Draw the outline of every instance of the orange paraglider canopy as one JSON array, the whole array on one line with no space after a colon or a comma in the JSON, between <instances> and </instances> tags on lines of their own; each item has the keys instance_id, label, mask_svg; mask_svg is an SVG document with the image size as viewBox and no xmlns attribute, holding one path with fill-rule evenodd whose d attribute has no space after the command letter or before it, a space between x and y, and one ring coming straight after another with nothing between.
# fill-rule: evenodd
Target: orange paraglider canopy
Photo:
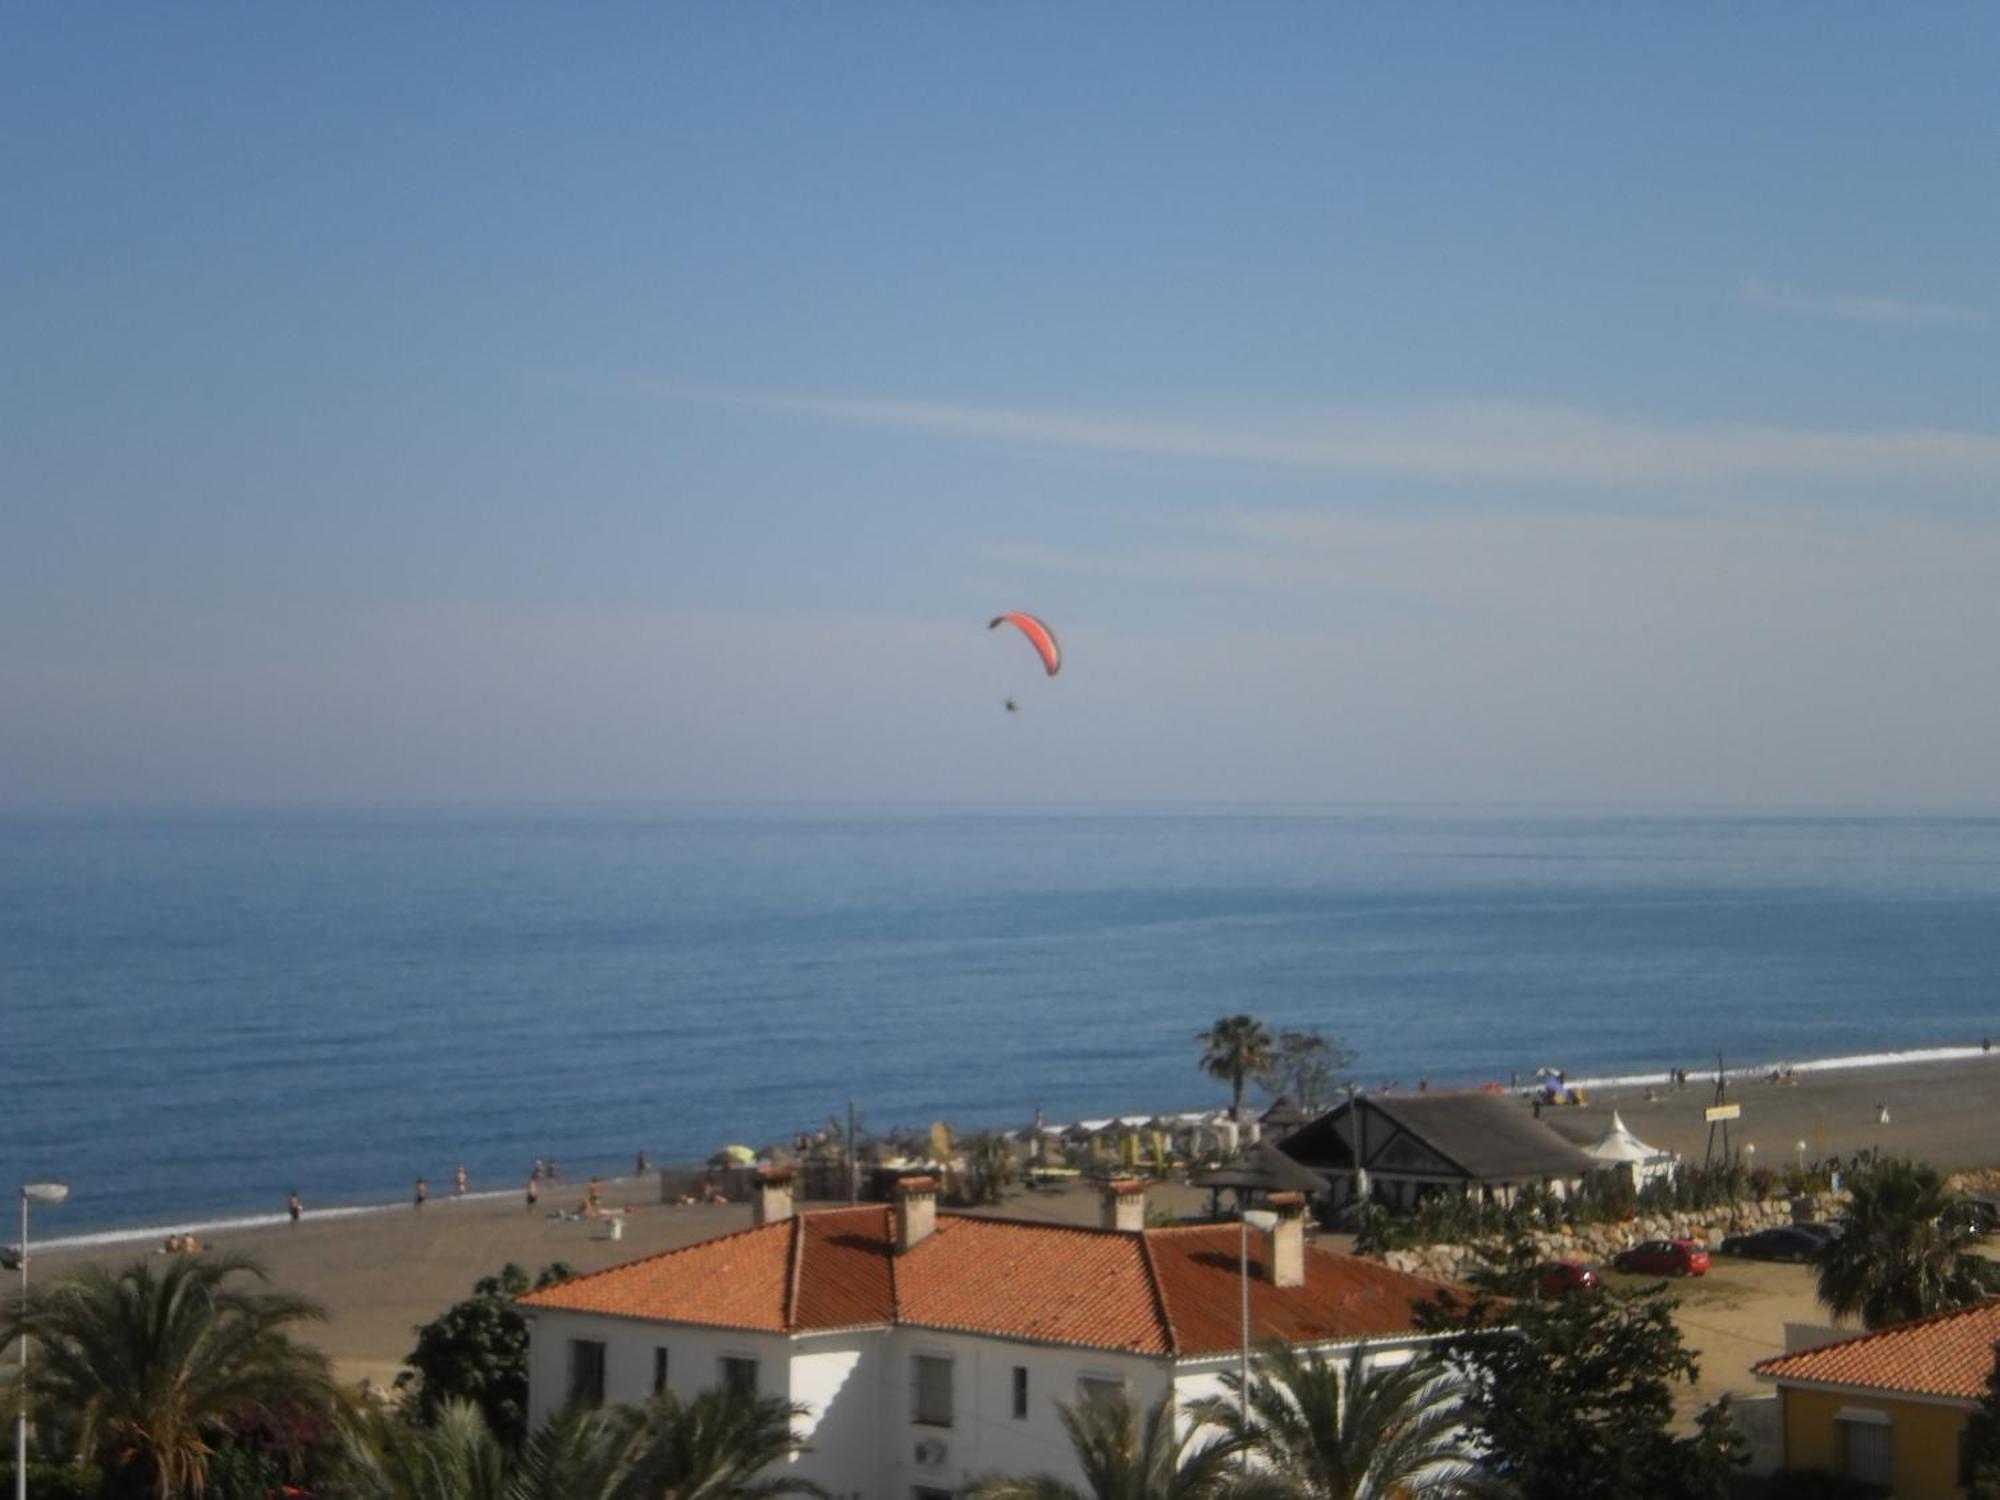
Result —
<instances>
[{"instance_id":1,"label":"orange paraglider canopy","mask_svg":"<svg viewBox=\"0 0 2000 1500\"><path fill-rule=\"evenodd\" d=\"M1049 676L1057 675L1061 665L1061 650L1051 630L1038 618L1030 614L1010 611L995 617L989 624L989 630L1008 624L1014 625L1023 633L1039 655Z\"/></svg>"}]
</instances>

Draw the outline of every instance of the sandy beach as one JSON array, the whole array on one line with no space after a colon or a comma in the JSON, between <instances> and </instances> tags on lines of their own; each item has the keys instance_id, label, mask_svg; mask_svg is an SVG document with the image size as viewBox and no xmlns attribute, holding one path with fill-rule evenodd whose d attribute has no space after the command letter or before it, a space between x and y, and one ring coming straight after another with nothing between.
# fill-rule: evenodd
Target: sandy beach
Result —
<instances>
[{"instance_id":1,"label":"sandy beach","mask_svg":"<svg viewBox=\"0 0 2000 1500\"><path fill-rule=\"evenodd\" d=\"M531 1269L559 1259L588 1271L736 1229L749 1223L747 1205L673 1206L660 1204L657 1177L606 1181L603 1201L624 1208L622 1239L612 1241L603 1222L547 1219L549 1205L566 1202L575 1185L550 1190L534 1214L516 1192L434 1197L422 1212L405 1205L357 1215L216 1231L203 1237L212 1248L254 1254L278 1283L318 1299L329 1311L317 1339L349 1379L387 1383L413 1342L412 1329L469 1292L472 1282L511 1261ZM1808 1157L1878 1147L1958 1169L2000 1164L2000 1055L1949 1061L1806 1073L1794 1084L1732 1083L1731 1097L1744 1105L1733 1140L1757 1146L1759 1160L1781 1167L1805 1140ZM1690 1287L1683 1325L1704 1356L1703 1398L1728 1390L1756 1394L1747 1365L1782 1346L1785 1321L1820 1321L1803 1268L1718 1261L1706 1283ZM1570 1134L1599 1129L1615 1107L1642 1138L1699 1160L1708 1130L1702 1118L1713 1083L1692 1077L1688 1087L1649 1102L1642 1087L1604 1090L1585 1107L1546 1112ZM1094 1193L1085 1188L1055 1193L1014 1192L995 1213L1089 1223L1098 1213ZM52 1249L36 1254L36 1272L46 1274L87 1259L114 1265L153 1250L151 1244L124 1244ZM1156 1191L1156 1202L1170 1212L1193 1212L1204 1195L1172 1184ZM1877 1125L1877 1105L1890 1108L1890 1124Z\"/></svg>"},{"instance_id":2,"label":"sandy beach","mask_svg":"<svg viewBox=\"0 0 2000 1500\"><path fill-rule=\"evenodd\" d=\"M1730 1128L1733 1147L1755 1146L1754 1161L1777 1169L1796 1161L1803 1141L1807 1160L1878 1148L1885 1154L1914 1157L1954 1171L2000 1164L2000 1052L1944 1060L1797 1072L1793 1083L1772 1083L1760 1078L1730 1079L1728 1099L1743 1109ZM1686 1089L1670 1090L1656 1083L1657 1098L1648 1099L1646 1086L1631 1085L1589 1091L1589 1106L1546 1110L1544 1117L1566 1134L1595 1133L1614 1108L1641 1139L1699 1162L1710 1132L1703 1113L1713 1100L1713 1073L1690 1075ZM1888 1107L1888 1123L1879 1123L1880 1106Z\"/></svg>"}]
</instances>

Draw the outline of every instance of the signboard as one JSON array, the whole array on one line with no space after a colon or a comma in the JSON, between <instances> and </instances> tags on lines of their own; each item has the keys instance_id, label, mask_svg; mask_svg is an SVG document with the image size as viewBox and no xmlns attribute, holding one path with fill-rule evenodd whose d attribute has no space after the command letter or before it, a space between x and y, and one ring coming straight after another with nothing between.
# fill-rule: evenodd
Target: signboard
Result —
<instances>
[{"instance_id":1,"label":"signboard","mask_svg":"<svg viewBox=\"0 0 2000 1500\"><path fill-rule=\"evenodd\" d=\"M1707 1122L1712 1123L1737 1119L1741 1116L1741 1105L1736 1103L1707 1107L1704 1118Z\"/></svg>"}]
</instances>

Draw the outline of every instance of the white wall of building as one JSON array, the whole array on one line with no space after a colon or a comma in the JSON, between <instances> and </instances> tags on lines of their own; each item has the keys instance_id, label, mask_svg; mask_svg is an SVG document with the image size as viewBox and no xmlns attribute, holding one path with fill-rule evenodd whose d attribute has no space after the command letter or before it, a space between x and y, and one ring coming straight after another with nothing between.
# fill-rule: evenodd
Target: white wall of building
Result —
<instances>
[{"instance_id":1,"label":"white wall of building","mask_svg":"<svg viewBox=\"0 0 2000 1500\"><path fill-rule=\"evenodd\" d=\"M1153 1402L1166 1388L1171 1368L1166 1360L901 1327L888 1336L882 1424L883 1459L878 1496L907 1500L921 1487L954 1492L972 1481L997 1474L1051 1473L1077 1484L1082 1477L1057 1414L1057 1402L1076 1399L1082 1376L1123 1382L1136 1401ZM913 1358L920 1354L953 1360L954 1413L949 1430L913 1421ZM1027 1416L1014 1417L1014 1371L1027 1371ZM919 1462L918 1445L944 1449L942 1461Z\"/></svg>"},{"instance_id":2,"label":"white wall of building","mask_svg":"<svg viewBox=\"0 0 2000 1500\"><path fill-rule=\"evenodd\" d=\"M796 1461L796 1471L842 1500L911 1500L926 1488L950 1494L990 1475L1048 1473L1077 1485L1083 1480L1057 1412L1057 1402L1076 1400L1083 1377L1120 1381L1143 1410L1172 1385L1180 1408L1205 1397L1225 1395L1221 1376L1238 1365L1233 1353L1184 1362L963 1334L903 1328L798 1335L746 1333L546 1309L531 1316L530 1421L538 1424L569 1399L570 1340L590 1338L606 1345L605 1400L638 1405L652 1396L655 1349L667 1349L669 1388L685 1400L719 1383L724 1356L757 1359L759 1393L801 1403L809 1409L795 1428L811 1449ZM951 1360L953 1408L949 1427L915 1421L914 1360L918 1354ZM1372 1361L1399 1363L1413 1356L1416 1341L1375 1344ZM1027 1415L1014 1416L1015 1370L1027 1372ZM1328 1346L1328 1353L1344 1359L1347 1346Z\"/></svg>"}]
</instances>

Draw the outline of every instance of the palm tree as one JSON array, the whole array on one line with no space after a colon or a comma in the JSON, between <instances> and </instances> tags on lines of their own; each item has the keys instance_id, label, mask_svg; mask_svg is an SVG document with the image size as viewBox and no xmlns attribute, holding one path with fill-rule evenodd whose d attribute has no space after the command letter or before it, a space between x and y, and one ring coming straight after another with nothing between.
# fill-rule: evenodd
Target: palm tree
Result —
<instances>
[{"instance_id":1,"label":"palm tree","mask_svg":"<svg viewBox=\"0 0 2000 1500\"><path fill-rule=\"evenodd\" d=\"M805 1409L779 1399L727 1393L718 1388L684 1403L668 1393L641 1407L571 1404L529 1434L511 1466L477 1404L462 1400L444 1404L428 1426L411 1423L402 1414L375 1410L348 1428L337 1475L328 1493L342 1500L739 1500L778 1495L821 1495L819 1487L798 1477L763 1473L803 1450L790 1425Z\"/></svg>"},{"instance_id":2,"label":"palm tree","mask_svg":"<svg viewBox=\"0 0 2000 1500\"><path fill-rule=\"evenodd\" d=\"M201 1492L214 1437L263 1418L278 1421L331 1404L333 1388L324 1356L292 1340L296 1327L325 1316L316 1303L263 1288L268 1278L256 1261L234 1255L171 1258L158 1268L144 1260L118 1271L87 1265L37 1290L11 1313L4 1342L26 1333L34 1339L33 1396L39 1408L71 1423L76 1450L163 1500Z\"/></svg>"},{"instance_id":3,"label":"palm tree","mask_svg":"<svg viewBox=\"0 0 2000 1500\"><path fill-rule=\"evenodd\" d=\"M1160 1500L1286 1500L1296 1492L1274 1475L1244 1475L1234 1465L1243 1445L1227 1435L1196 1442L1198 1422L1180 1432L1171 1390L1141 1414L1125 1392L1058 1405L1059 1415L1088 1487L1082 1491L1055 1476L999 1477L979 1483L969 1493L972 1500Z\"/></svg>"},{"instance_id":4,"label":"palm tree","mask_svg":"<svg viewBox=\"0 0 2000 1500\"><path fill-rule=\"evenodd\" d=\"M1246 1014L1218 1018L1212 1027L1196 1036L1203 1049L1202 1066L1210 1076L1230 1083L1232 1090L1232 1117L1241 1123L1244 1085L1247 1079L1268 1070L1273 1060L1275 1043L1271 1034L1261 1022Z\"/></svg>"},{"instance_id":5,"label":"palm tree","mask_svg":"<svg viewBox=\"0 0 2000 1500\"><path fill-rule=\"evenodd\" d=\"M372 1406L358 1413L343 1430L334 1476L325 1491L344 1500L511 1500L506 1453L478 1404L466 1398L440 1403L426 1426L409 1420L400 1412Z\"/></svg>"},{"instance_id":6,"label":"palm tree","mask_svg":"<svg viewBox=\"0 0 2000 1500\"><path fill-rule=\"evenodd\" d=\"M1248 1414L1242 1409L1240 1376L1223 1376L1230 1396L1201 1402L1193 1409L1196 1422L1221 1428L1236 1444L1254 1449L1271 1469L1289 1478L1300 1500L1443 1500L1498 1493L1495 1482L1476 1466L1456 1381L1432 1365L1414 1362L1393 1366L1369 1365L1365 1345L1355 1345L1343 1362L1276 1343L1264 1349L1252 1380Z\"/></svg>"},{"instance_id":7,"label":"palm tree","mask_svg":"<svg viewBox=\"0 0 2000 1500\"><path fill-rule=\"evenodd\" d=\"M1977 1302L2000 1288L1993 1265L1969 1249L1977 1237L1958 1197L1947 1188L1941 1172L1928 1165L1894 1158L1877 1162L1852 1182L1848 1232L1823 1247L1816 1258L1818 1299L1838 1318L1858 1317L1869 1330Z\"/></svg>"},{"instance_id":8,"label":"palm tree","mask_svg":"<svg viewBox=\"0 0 2000 1500\"><path fill-rule=\"evenodd\" d=\"M766 1473L805 1450L791 1423L808 1409L785 1400L712 1388L685 1402L667 1392L637 1411L640 1421L631 1434L633 1487L620 1493L631 1500L736 1500L779 1495L824 1495L818 1485L797 1476ZM549 1491L546 1500L562 1500L561 1492Z\"/></svg>"}]
</instances>

